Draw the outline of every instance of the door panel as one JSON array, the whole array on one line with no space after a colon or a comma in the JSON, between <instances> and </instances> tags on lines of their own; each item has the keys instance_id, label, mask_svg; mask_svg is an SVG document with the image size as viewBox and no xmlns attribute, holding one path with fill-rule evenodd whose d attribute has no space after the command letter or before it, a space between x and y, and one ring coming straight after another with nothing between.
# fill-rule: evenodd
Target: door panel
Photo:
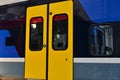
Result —
<instances>
[{"instance_id":1,"label":"door panel","mask_svg":"<svg viewBox=\"0 0 120 80\"><path fill-rule=\"evenodd\" d=\"M25 51L26 49L25 54L26 54L25 57L25 78L32 78L45 79L46 77L46 45L45 47L46 43L46 33L47 29L46 31L47 21L47 5L39 5L41 6L37 6L29 7L27 10L27 16L26 25L27 23L26 30L26 45L25 49L26 47Z\"/></svg>"},{"instance_id":2,"label":"door panel","mask_svg":"<svg viewBox=\"0 0 120 80\"><path fill-rule=\"evenodd\" d=\"M50 13L49 18L49 35L48 42L49 40L48 60L48 80L72 80L73 78L73 5L72 1L64 1L62 2L54 3L50 4L49 9Z\"/></svg>"}]
</instances>

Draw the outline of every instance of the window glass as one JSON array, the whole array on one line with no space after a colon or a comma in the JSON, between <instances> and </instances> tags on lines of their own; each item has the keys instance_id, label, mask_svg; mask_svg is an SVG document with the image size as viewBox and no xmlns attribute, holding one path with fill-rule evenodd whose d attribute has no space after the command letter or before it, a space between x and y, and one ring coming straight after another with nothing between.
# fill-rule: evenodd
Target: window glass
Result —
<instances>
[{"instance_id":1,"label":"window glass","mask_svg":"<svg viewBox=\"0 0 120 80\"><path fill-rule=\"evenodd\" d=\"M43 45L43 18L39 17L37 18L32 18L30 21L30 49L32 50L36 50L37 51L42 49Z\"/></svg>"},{"instance_id":2,"label":"window glass","mask_svg":"<svg viewBox=\"0 0 120 80\"><path fill-rule=\"evenodd\" d=\"M67 14L61 14L57 15L54 15L53 20L53 37L52 42L53 40L52 45L53 49L56 50L63 50L67 49L68 45L68 18Z\"/></svg>"},{"instance_id":3,"label":"window glass","mask_svg":"<svg viewBox=\"0 0 120 80\"><path fill-rule=\"evenodd\" d=\"M111 26L109 25L95 25L91 27L90 30L90 51L92 55L99 56L108 56L112 55L113 49L113 31Z\"/></svg>"}]
</instances>

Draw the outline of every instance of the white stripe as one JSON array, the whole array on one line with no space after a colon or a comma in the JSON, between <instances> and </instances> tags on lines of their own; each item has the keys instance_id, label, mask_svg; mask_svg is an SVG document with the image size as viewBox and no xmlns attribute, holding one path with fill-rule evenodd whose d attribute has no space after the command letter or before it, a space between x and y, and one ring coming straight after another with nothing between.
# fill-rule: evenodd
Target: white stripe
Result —
<instances>
[{"instance_id":1,"label":"white stripe","mask_svg":"<svg viewBox=\"0 0 120 80\"><path fill-rule=\"evenodd\" d=\"M120 58L74 58L74 63L120 63ZM0 58L0 62L24 62L24 58Z\"/></svg>"},{"instance_id":2,"label":"white stripe","mask_svg":"<svg viewBox=\"0 0 120 80\"><path fill-rule=\"evenodd\" d=\"M74 58L74 63L120 63L120 58Z\"/></svg>"},{"instance_id":3,"label":"white stripe","mask_svg":"<svg viewBox=\"0 0 120 80\"><path fill-rule=\"evenodd\" d=\"M0 62L24 62L24 58L0 58Z\"/></svg>"},{"instance_id":4,"label":"white stripe","mask_svg":"<svg viewBox=\"0 0 120 80\"><path fill-rule=\"evenodd\" d=\"M27 1L29 0L0 0L0 6L10 4L20 2Z\"/></svg>"}]
</instances>

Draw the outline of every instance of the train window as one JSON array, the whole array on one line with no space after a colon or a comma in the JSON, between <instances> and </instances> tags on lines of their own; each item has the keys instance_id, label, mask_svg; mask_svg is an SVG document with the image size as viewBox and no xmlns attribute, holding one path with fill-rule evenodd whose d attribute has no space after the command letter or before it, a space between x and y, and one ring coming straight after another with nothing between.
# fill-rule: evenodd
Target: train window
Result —
<instances>
[{"instance_id":1,"label":"train window","mask_svg":"<svg viewBox=\"0 0 120 80\"><path fill-rule=\"evenodd\" d=\"M36 18L32 18L30 21L30 49L33 51L37 51L42 49L43 45L43 18L42 17L38 17Z\"/></svg>"},{"instance_id":2,"label":"train window","mask_svg":"<svg viewBox=\"0 0 120 80\"><path fill-rule=\"evenodd\" d=\"M111 26L109 25L95 25L91 27L90 30L90 51L92 55L99 56L111 56L113 51L113 31Z\"/></svg>"},{"instance_id":3,"label":"train window","mask_svg":"<svg viewBox=\"0 0 120 80\"><path fill-rule=\"evenodd\" d=\"M54 15L53 20L53 35L52 42L52 46L54 50L63 50L67 49L68 45L68 15L66 14L61 14L57 15Z\"/></svg>"}]
</instances>

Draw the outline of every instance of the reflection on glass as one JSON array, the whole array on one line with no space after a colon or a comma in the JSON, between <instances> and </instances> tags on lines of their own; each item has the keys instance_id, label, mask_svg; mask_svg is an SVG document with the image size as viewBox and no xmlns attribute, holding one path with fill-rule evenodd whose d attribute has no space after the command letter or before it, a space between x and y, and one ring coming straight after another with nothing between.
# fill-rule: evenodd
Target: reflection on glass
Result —
<instances>
[{"instance_id":1,"label":"reflection on glass","mask_svg":"<svg viewBox=\"0 0 120 80\"><path fill-rule=\"evenodd\" d=\"M53 18L53 38L52 42L53 40L52 46L54 50L63 50L67 49L68 43L68 16L65 14L61 14L59 15L55 15Z\"/></svg>"},{"instance_id":2,"label":"reflection on glass","mask_svg":"<svg viewBox=\"0 0 120 80\"><path fill-rule=\"evenodd\" d=\"M113 34L112 27L109 25L99 25L95 26L94 25L91 29L90 27L90 52L93 54L91 55L100 56L108 56L112 55L113 49Z\"/></svg>"},{"instance_id":3,"label":"reflection on glass","mask_svg":"<svg viewBox=\"0 0 120 80\"><path fill-rule=\"evenodd\" d=\"M30 32L30 49L33 50L41 50L43 45L43 22L42 22L37 18L33 18L31 19Z\"/></svg>"}]
</instances>

